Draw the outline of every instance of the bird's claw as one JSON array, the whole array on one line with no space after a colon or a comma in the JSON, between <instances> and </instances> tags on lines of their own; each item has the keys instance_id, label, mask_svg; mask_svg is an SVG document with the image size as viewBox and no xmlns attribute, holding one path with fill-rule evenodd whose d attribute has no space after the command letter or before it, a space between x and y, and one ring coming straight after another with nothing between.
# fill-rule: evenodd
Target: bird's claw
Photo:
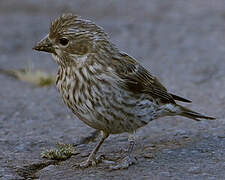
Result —
<instances>
[{"instance_id":1,"label":"bird's claw","mask_svg":"<svg viewBox=\"0 0 225 180\"><path fill-rule=\"evenodd\" d=\"M94 157L90 157L86 160L80 163L78 163L74 165L73 166L73 167L86 168L91 166L95 166L99 163L103 161L104 157L104 155L101 155L96 158Z\"/></svg>"},{"instance_id":2,"label":"bird's claw","mask_svg":"<svg viewBox=\"0 0 225 180\"><path fill-rule=\"evenodd\" d=\"M120 162L120 163L114 166L110 166L111 171L112 170L125 169L126 169L130 166L137 163L137 159L135 157L127 156Z\"/></svg>"}]
</instances>

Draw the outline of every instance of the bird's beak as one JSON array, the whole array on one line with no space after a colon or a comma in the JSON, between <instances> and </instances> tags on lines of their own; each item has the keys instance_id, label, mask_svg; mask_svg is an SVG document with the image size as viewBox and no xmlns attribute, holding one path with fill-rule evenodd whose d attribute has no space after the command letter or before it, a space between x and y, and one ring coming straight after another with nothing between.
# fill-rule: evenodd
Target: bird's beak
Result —
<instances>
[{"instance_id":1,"label":"bird's beak","mask_svg":"<svg viewBox=\"0 0 225 180\"><path fill-rule=\"evenodd\" d=\"M49 39L48 36L44 38L38 43L37 42L37 46L36 44L32 49L39 51L44 51L50 53L55 53L55 51L52 44Z\"/></svg>"}]
</instances>

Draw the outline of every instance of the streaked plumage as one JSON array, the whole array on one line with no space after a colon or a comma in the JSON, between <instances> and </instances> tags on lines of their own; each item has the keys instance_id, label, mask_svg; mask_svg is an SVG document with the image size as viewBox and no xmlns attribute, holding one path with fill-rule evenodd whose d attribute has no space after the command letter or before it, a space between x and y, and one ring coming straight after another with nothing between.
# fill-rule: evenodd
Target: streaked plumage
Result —
<instances>
[{"instance_id":1,"label":"streaked plumage","mask_svg":"<svg viewBox=\"0 0 225 180\"><path fill-rule=\"evenodd\" d=\"M126 132L132 133L139 128L147 124L151 121L160 117L179 115L197 120L202 119L215 119L198 113L178 105L175 101L191 102L189 100L170 93L166 89L151 73L142 66L133 58L117 49L109 40L108 36L104 33L103 29L99 27L90 21L80 19L80 18L71 14L64 14L51 23L49 35L39 43L34 49L47 52L52 53L53 57L59 66L56 85L65 103L73 112L78 118L91 127L103 131L104 137L98 147L93 151L85 165L89 165L94 160L94 156L104 139L110 134L116 134Z\"/></svg>"}]
</instances>

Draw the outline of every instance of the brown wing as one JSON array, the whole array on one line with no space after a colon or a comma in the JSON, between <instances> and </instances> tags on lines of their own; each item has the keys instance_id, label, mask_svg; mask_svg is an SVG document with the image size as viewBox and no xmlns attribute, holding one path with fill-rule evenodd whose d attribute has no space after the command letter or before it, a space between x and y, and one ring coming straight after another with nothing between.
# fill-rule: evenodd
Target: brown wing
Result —
<instances>
[{"instance_id":1,"label":"brown wing","mask_svg":"<svg viewBox=\"0 0 225 180\"><path fill-rule=\"evenodd\" d=\"M128 90L135 93L144 93L149 95L155 99L157 99L162 103L171 103L175 104L175 100L171 94L167 92L166 88L159 82L157 78L151 75L149 71L148 71L138 63L132 58L129 56L125 54L121 54L122 58L114 58L115 62L118 76L121 78L120 85L127 90ZM185 100L187 99L182 98ZM180 96L175 96L178 97Z\"/></svg>"}]
</instances>

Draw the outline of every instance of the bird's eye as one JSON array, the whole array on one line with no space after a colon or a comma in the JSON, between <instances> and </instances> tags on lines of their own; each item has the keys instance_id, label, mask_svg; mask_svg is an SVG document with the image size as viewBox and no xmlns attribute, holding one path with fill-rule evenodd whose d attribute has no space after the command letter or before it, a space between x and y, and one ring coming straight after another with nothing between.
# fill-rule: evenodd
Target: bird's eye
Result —
<instances>
[{"instance_id":1,"label":"bird's eye","mask_svg":"<svg viewBox=\"0 0 225 180\"><path fill-rule=\"evenodd\" d=\"M69 40L65 38L60 38L59 41L60 44L64 46L66 46L68 44Z\"/></svg>"}]
</instances>

